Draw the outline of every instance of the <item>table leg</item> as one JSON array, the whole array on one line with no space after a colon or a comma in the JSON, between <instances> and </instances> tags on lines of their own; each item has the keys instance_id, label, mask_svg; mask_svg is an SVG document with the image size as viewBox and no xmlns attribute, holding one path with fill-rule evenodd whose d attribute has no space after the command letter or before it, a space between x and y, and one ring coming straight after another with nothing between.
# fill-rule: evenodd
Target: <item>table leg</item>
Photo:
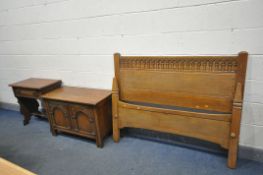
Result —
<instances>
[{"instance_id":1,"label":"table leg","mask_svg":"<svg viewBox=\"0 0 263 175\"><path fill-rule=\"evenodd\" d=\"M33 112L34 113L39 113L38 109L39 105L36 99L27 98L19 97L18 98L18 102L20 106L20 111L22 115L23 113L24 119L23 124L26 125L28 124L31 118Z\"/></svg>"}]
</instances>

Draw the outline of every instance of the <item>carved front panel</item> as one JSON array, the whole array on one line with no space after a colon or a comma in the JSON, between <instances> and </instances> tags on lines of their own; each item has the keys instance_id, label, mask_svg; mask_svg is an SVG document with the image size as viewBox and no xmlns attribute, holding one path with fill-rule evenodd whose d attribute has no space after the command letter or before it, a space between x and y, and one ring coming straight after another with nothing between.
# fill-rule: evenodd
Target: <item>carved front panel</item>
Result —
<instances>
[{"instance_id":1,"label":"carved front panel","mask_svg":"<svg viewBox=\"0 0 263 175\"><path fill-rule=\"evenodd\" d=\"M152 71L160 71L191 72L236 72L238 66L237 57L210 57L206 56L194 57L142 57L129 57L125 56L127 57L122 57L120 60L120 68L123 69L149 70Z\"/></svg>"},{"instance_id":2,"label":"carved front panel","mask_svg":"<svg viewBox=\"0 0 263 175\"><path fill-rule=\"evenodd\" d=\"M95 136L96 134L95 124L95 120L92 109L85 106L77 105L71 105L70 108L70 112L73 130L82 134L86 134Z\"/></svg>"},{"instance_id":3,"label":"carved front panel","mask_svg":"<svg viewBox=\"0 0 263 175\"><path fill-rule=\"evenodd\" d=\"M71 128L69 115L68 111L67 106L66 104L57 102L58 103L50 102L49 107L50 105L50 115L53 122L52 122L53 124L56 128L69 129Z\"/></svg>"}]
</instances>

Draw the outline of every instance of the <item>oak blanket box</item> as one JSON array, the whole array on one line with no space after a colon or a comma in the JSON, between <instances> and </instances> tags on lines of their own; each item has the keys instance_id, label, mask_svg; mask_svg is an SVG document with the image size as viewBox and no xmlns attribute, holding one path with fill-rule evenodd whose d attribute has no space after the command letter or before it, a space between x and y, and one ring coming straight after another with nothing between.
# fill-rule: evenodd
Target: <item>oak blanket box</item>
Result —
<instances>
[{"instance_id":1,"label":"oak blanket box","mask_svg":"<svg viewBox=\"0 0 263 175\"><path fill-rule=\"evenodd\" d=\"M103 147L103 140L107 135L111 133L112 129L111 102L111 91L107 90L95 89L88 88L70 87L64 86L48 93L42 96L46 108L51 131L54 136L56 135L58 131L64 132L96 140L97 147Z\"/></svg>"},{"instance_id":2,"label":"oak blanket box","mask_svg":"<svg viewBox=\"0 0 263 175\"><path fill-rule=\"evenodd\" d=\"M121 128L128 127L141 128L158 131L182 135L208 141L215 143L228 150L228 167L232 168L236 167L241 115L243 101L244 87L248 52L241 52L237 55L229 56L122 56L119 54L114 54L115 71L115 76L113 80L112 98L113 130L113 138L115 142L119 141Z\"/></svg>"}]
</instances>

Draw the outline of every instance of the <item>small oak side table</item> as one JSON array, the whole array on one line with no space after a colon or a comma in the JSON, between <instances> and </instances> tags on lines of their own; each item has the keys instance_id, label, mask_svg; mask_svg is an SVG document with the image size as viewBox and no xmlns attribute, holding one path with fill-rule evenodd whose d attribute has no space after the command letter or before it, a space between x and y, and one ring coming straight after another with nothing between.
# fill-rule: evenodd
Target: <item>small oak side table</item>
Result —
<instances>
[{"instance_id":1,"label":"small oak side table","mask_svg":"<svg viewBox=\"0 0 263 175\"><path fill-rule=\"evenodd\" d=\"M41 95L60 87L63 81L59 80L47 79L34 78L30 78L28 79L11 84L10 85L13 89L14 94L17 99L20 106L20 111L23 115L24 117L23 124L26 125L28 124L30 120L32 115L33 115L46 118L45 111L40 112L38 108L39 108L39 104L37 100L38 99L40 99Z\"/></svg>"},{"instance_id":2,"label":"small oak side table","mask_svg":"<svg viewBox=\"0 0 263 175\"><path fill-rule=\"evenodd\" d=\"M111 98L111 91L107 90L73 87L61 87L42 96L48 116L51 131L53 136L56 136L58 131L80 136L96 140L97 147L103 147L103 140L112 130Z\"/></svg>"}]
</instances>

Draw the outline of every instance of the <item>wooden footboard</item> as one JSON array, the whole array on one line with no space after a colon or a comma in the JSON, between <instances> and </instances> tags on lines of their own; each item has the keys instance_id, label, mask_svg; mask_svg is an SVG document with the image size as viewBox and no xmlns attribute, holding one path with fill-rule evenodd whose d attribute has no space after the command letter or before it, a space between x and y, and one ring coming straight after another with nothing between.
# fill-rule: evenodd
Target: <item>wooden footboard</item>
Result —
<instances>
[{"instance_id":1,"label":"wooden footboard","mask_svg":"<svg viewBox=\"0 0 263 175\"><path fill-rule=\"evenodd\" d=\"M127 107L123 105L118 105L118 112L119 128L130 127L137 128L141 128L158 131L176 134L185 136L192 137L216 143L227 149L228 147L228 142L230 126L230 122L214 120L195 117L184 116L182 115L170 114L154 111L143 110L143 106L138 106L134 109Z\"/></svg>"},{"instance_id":2,"label":"wooden footboard","mask_svg":"<svg viewBox=\"0 0 263 175\"><path fill-rule=\"evenodd\" d=\"M113 111L113 138L116 143L120 138L120 129L126 127L142 128L152 130L176 134L200 139L212 142L220 145L224 148L228 150L228 168L236 168L237 156L243 98L247 59L248 54L240 51L239 55L233 56L133 56L122 56L119 54L114 54L115 72L115 77L113 83L112 103ZM172 108L177 106L177 110Z\"/></svg>"}]
</instances>

